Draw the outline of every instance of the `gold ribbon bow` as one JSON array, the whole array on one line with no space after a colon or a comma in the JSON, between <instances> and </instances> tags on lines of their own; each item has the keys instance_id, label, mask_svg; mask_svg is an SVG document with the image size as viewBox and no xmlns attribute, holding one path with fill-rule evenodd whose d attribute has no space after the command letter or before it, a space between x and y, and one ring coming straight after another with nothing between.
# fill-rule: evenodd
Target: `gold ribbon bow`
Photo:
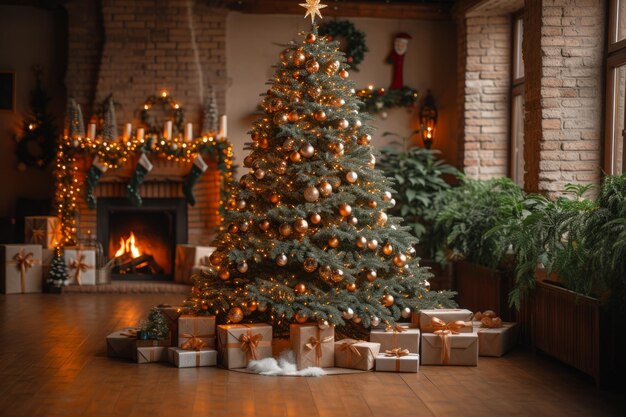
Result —
<instances>
[{"instance_id":1,"label":"gold ribbon bow","mask_svg":"<svg viewBox=\"0 0 626 417\"><path fill-rule=\"evenodd\" d=\"M39 229L33 229L32 232L32 239L33 243L38 244L45 244L44 239L45 239L47 230L37 228Z\"/></svg>"},{"instance_id":2,"label":"gold ribbon bow","mask_svg":"<svg viewBox=\"0 0 626 417\"><path fill-rule=\"evenodd\" d=\"M81 273L86 271L94 266L85 263L85 254L82 254L79 250L75 259L72 260L69 265L70 268L75 270L74 277L78 285L81 285Z\"/></svg>"},{"instance_id":3,"label":"gold ribbon bow","mask_svg":"<svg viewBox=\"0 0 626 417\"><path fill-rule=\"evenodd\" d=\"M343 340L339 348L340 351L347 351L348 361L348 366L352 366L353 356L362 357L360 352L355 345L362 341L353 339Z\"/></svg>"},{"instance_id":4,"label":"gold ribbon bow","mask_svg":"<svg viewBox=\"0 0 626 417\"><path fill-rule=\"evenodd\" d=\"M409 355L410 352L406 349L398 348L393 348L395 349L387 350L385 352L385 356L393 357L391 356L393 356L398 358Z\"/></svg>"},{"instance_id":5,"label":"gold ribbon bow","mask_svg":"<svg viewBox=\"0 0 626 417\"><path fill-rule=\"evenodd\" d=\"M26 253L25 249L21 248L19 252L13 256L13 260L16 264L17 269L20 271L20 278L21 292L24 293L26 292L26 271L34 265L35 261L32 256L34 256L32 252Z\"/></svg>"},{"instance_id":6,"label":"gold ribbon bow","mask_svg":"<svg viewBox=\"0 0 626 417\"><path fill-rule=\"evenodd\" d=\"M441 361L443 365L449 362L451 353L451 344L449 336L452 334L458 334L461 328L466 327L466 323L463 321L453 321L447 323L436 317L432 317L432 325L434 329L435 329L433 333L438 334L440 338L442 343L441 356Z\"/></svg>"},{"instance_id":7,"label":"gold ribbon bow","mask_svg":"<svg viewBox=\"0 0 626 417\"><path fill-rule=\"evenodd\" d=\"M239 340L241 344L241 350L246 353L247 361L254 360L258 360L258 354L257 347L262 339L263 337L261 333L253 334L249 331L248 332L240 335Z\"/></svg>"},{"instance_id":8,"label":"gold ribbon bow","mask_svg":"<svg viewBox=\"0 0 626 417\"><path fill-rule=\"evenodd\" d=\"M128 329L120 333L120 335L125 336L131 338L137 338L137 335L138 333L136 329Z\"/></svg>"},{"instance_id":9,"label":"gold ribbon bow","mask_svg":"<svg viewBox=\"0 0 626 417\"><path fill-rule=\"evenodd\" d=\"M200 336L193 334L185 333L181 336L188 339L180 345L181 349L186 350L192 350L199 351L203 348L208 346L201 338Z\"/></svg>"},{"instance_id":10,"label":"gold ribbon bow","mask_svg":"<svg viewBox=\"0 0 626 417\"><path fill-rule=\"evenodd\" d=\"M493 318L489 317L484 317L480 320L481 322L481 328L498 328L502 327L502 322L501 318L497 317Z\"/></svg>"},{"instance_id":11,"label":"gold ribbon bow","mask_svg":"<svg viewBox=\"0 0 626 417\"><path fill-rule=\"evenodd\" d=\"M390 325L386 326L385 331L388 332L401 333L406 331L408 330L404 327L397 324L393 324L395 325Z\"/></svg>"},{"instance_id":12,"label":"gold ribbon bow","mask_svg":"<svg viewBox=\"0 0 626 417\"><path fill-rule=\"evenodd\" d=\"M315 350L316 361L315 359L316 366L319 366L320 360L323 354L322 349L322 343L326 343L331 342L334 338L333 336L329 336L321 340L317 337L311 336L308 343L305 344L305 347L310 350Z\"/></svg>"}]
</instances>

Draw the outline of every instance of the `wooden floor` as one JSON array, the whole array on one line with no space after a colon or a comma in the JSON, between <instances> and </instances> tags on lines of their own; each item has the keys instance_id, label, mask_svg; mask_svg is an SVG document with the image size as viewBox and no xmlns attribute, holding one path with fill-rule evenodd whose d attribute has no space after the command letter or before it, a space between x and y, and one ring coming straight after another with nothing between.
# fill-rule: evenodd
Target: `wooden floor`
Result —
<instances>
[{"instance_id":1,"label":"wooden floor","mask_svg":"<svg viewBox=\"0 0 626 417\"><path fill-rule=\"evenodd\" d=\"M591 381L552 360L520 351L499 359L481 358L477 368L449 367L422 367L419 374L368 373L317 378L266 377L210 368L178 369L165 364L140 365L109 359L105 355L105 336L117 328L136 324L153 304L181 302L181 295L161 295L66 294L61 296L49 295L0 296L0 416L64 416L161 416L165 417L192 416L292 416L391 417L412 416L561 416L626 415L623 398L614 393L597 391Z\"/></svg>"}]
</instances>

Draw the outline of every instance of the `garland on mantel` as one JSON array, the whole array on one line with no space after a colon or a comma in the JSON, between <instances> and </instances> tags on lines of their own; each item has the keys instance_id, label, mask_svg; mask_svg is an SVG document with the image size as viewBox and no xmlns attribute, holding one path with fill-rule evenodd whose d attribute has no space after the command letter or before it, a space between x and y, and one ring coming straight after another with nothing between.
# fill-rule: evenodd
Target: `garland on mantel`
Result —
<instances>
[{"instance_id":1,"label":"garland on mantel","mask_svg":"<svg viewBox=\"0 0 626 417\"><path fill-rule=\"evenodd\" d=\"M139 140L134 135L132 139L125 139L119 138L115 141L105 141L99 138L65 137L59 141L58 149L56 157L56 194L57 212L61 222L63 238L62 246L75 244L77 228L75 212L77 201L80 195L85 195L78 184L76 160L77 156L92 157L102 168L103 172L108 169L116 169L126 163L131 156L137 154L144 154L181 163L191 163L198 155L209 156L217 160L217 167L222 175L220 199L220 212L224 209L225 202L230 199L235 167L233 163L233 147L227 139L217 134L208 134L190 141L185 141L177 137L170 139L165 138L160 134L152 133Z\"/></svg>"}]
</instances>

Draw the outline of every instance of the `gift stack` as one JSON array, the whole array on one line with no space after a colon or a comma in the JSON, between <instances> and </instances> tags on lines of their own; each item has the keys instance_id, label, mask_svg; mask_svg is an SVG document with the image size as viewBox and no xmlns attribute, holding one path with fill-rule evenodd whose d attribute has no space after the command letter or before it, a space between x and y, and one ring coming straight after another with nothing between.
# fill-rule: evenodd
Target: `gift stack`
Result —
<instances>
[{"instance_id":1,"label":"gift stack","mask_svg":"<svg viewBox=\"0 0 626 417\"><path fill-rule=\"evenodd\" d=\"M175 282L189 284L193 284L193 276L202 272L210 270L209 256L213 253L215 249L214 247L198 246L187 244L179 244L176 246L175 269Z\"/></svg>"},{"instance_id":2,"label":"gift stack","mask_svg":"<svg viewBox=\"0 0 626 417\"><path fill-rule=\"evenodd\" d=\"M390 372L410 372L414 373L419 371L420 355L419 357L420 341L420 330L396 324L382 329L373 329L370 334L370 342L380 343L380 351L376 358L376 370Z\"/></svg>"},{"instance_id":3,"label":"gift stack","mask_svg":"<svg viewBox=\"0 0 626 417\"><path fill-rule=\"evenodd\" d=\"M474 330L472 322L473 315L470 310L460 309L439 309L435 310L424 310L420 311L419 325L422 332L422 365L453 365L476 366L478 359L478 337Z\"/></svg>"}]
</instances>

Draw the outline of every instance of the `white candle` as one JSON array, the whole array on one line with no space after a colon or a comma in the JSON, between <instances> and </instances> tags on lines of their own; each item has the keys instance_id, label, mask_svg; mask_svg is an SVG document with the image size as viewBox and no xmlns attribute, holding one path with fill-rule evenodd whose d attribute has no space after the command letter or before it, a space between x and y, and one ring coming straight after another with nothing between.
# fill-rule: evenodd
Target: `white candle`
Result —
<instances>
[{"instance_id":1,"label":"white candle","mask_svg":"<svg viewBox=\"0 0 626 417\"><path fill-rule=\"evenodd\" d=\"M132 124L130 123L126 123L124 133L124 140L128 140L131 138L132 134Z\"/></svg>"},{"instance_id":2,"label":"white candle","mask_svg":"<svg viewBox=\"0 0 626 417\"><path fill-rule=\"evenodd\" d=\"M193 127L192 123L187 123L185 129L185 141L187 141L189 142L193 140Z\"/></svg>"},{"instance_id":3,"label":"white candle","mask_svg":"<svg viewBox=\"0 0 626 417\"><path fill-rule=\"evenodd\" d=\"M173 122L171 121L166 121L165 125L164 134L165 139L172 139L172 134Z\"/></svg>"},{"instance_id":4,"label":"white candle","mask_svg":"<svg viewBox=\"0 0 626 417\"><path fill-rule=\"evenodd\" d=\"M227 138L227 117L226 115L222 115L220 118L220 130L219 132L220 138L224 139Z\"/></svg>"},{"instance_id":5,"label":"white candle","mask_svg":"<svg viewBox=\"0 0 626 417\"><path fill-rule=\"evenodd\" d=\"M145 129L143 128L138 128L137 131L137 140L142 141L144 138L145 133Z\"/></svg>"},{"instance_id":6,"label":"white candle","mask_svg":"<svg viewBox=\"0 0 626 417\"><path fill-rule=\"evenodd\" d=\"M92 123L91 122L88 126L88 138L94 140L96 137L96 124Z\"/></svg>"}]
</instances>

